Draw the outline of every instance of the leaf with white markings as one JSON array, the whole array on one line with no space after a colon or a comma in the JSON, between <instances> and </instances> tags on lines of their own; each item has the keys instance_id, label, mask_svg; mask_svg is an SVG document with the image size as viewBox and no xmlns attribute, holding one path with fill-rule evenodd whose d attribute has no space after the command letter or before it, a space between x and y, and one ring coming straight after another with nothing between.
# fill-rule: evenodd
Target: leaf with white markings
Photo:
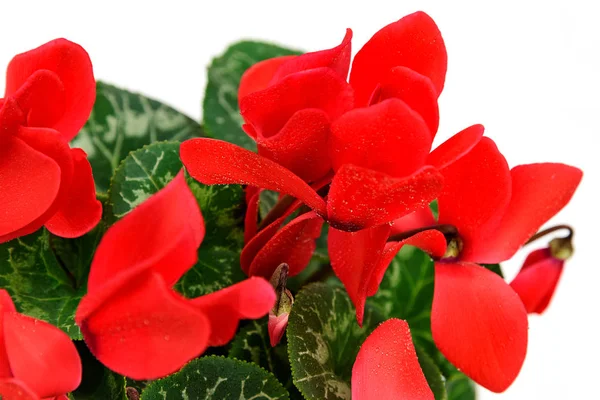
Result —
<instances>
[{"instance_id":1,"label":"leaf with white markings","mask_svg":"<svg viewBox=\"0 0 600 400\"><path fill-rule=\"evenodd\" d=\"M340 287L334 287L321 283L314 283L304 287L297 296L290 316L287 330L288 352L291 364L294 383L307 400L349 400L351 396L350 382L353 364L362 343L380 320L367 308L362 329L357 323L353 305L344 289Z\"/></svg>"},{"instance_id":2,"label":"leaf with white markings","mask_svg":"<svg viewBox=\"0 0 600 400\"><path fill-rule=\"evenodd\" d=\"M242 129L243 120L239 112L237 93L241 77L246 70L257 62L279 56L300 54L299 52L263 42L247 41L242 41L231 46L220 56L214 59L208 70L208 80L203 107L203 121L205 130L210 136L233 143L251 150L256 150L255 142Z\"/></svg>"},{"instance_id":3,"label":"leaf with white markings","mask_svg":"<svg viewBox=\"0 0 600 400\"><path fill-rule=\"evenodd\" d=\"M108 189L111 177L121 161L132 151L138 149L147 144L159 141L170 140L180 141L202 135L202 129L199 123L168 106L162 103L139 94L127 91L102 82L97 82L97 95L95 104L89 119L84 127L72 142L72 147L82 148L88 155L88 159L92 167L97 191L104 192Z\"/></svg>"},{"instance_id":4,"label":"leaf with white markings","mask_svg":"<svg viewBox=\"0 0 600 400\"><path fill-rule=\"evenodd\" d=\"M158 380L150 384L141 395L144 400L185 400L189 399L204 400L212 399L227 400L264 400L289 399L288 393L272 374L255 365L238 360L212 356L193 360L178 372L164 379Z\"/></svg>"},{"instance_id":5,"label":"leaf with white markings","mask_svg":"<svg viewBox=\"0 0 600 400\"><path fill-rule=\"evenodd\" d=\"M376 295L368 299L368 303L375 307L386 318L399 318L407 321L409 325L415 343L433 356L438 352L432 339L430 318L433 298L434 280L434 263L428 255L414 247L404 246L391 263L386 272Z\"/></svg>"},{"instance_id":6,"label":"leaf with white markings","mask_svg":"<svg viewBox=\"0 0 600 400\"><path fill-rule=\"evenodd\" d=\"M48 322L58 327L64 331L73 339L81 339L82 335L74 320L74 315L79 302L85 292L85 283L89 269L89 260L80 266L85 271L70 271L57 257L52 247L52 240L65 240L55 238L44 228L35 233L0 245L0 288L6 289L11 296L19 312ZM73 241L80 241L92 237L96 243L99 239L100 232L96 230L83 237ZM81 276L83 281L77 282L77 276Z\"/></svg>"},{"instance_id":7,"label":"leaf with white markings","mask_svg":"<svg viewBox=\"0 0 600 400\"><path fill-rule=\"evenodd\" d=\"M178 283L176 288L188 297L197 297L231 285L245 278L239 264L239 252L243 243L242 219L243 213L243 191L239 185L229 185L209 186L201 184L189 178L188 183L200 206L205 222L206 234L199 251L198 262ZM179 157L179 142L160 142L148 145L129 154L119 166L114 175L109 193L109 199L115 219L121 218L169 183L183 167Z\"/></svg>"}]
</instances>

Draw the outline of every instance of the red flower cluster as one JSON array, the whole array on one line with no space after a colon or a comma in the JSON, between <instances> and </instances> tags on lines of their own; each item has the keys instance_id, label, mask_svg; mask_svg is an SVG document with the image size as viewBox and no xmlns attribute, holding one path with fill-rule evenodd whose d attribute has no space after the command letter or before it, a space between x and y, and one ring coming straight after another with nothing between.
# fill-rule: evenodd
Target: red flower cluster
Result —
<instances>
[{"instance_id":1,"label":"red flower cluster","mask_svg":"<svg viewBox=\"0 0 600 400\"><path fill-rule=\"evenodd\" d=\"M66 237L77 237L91 230L101 218L102 206L96 199L94 182L90 165L82 149L70 149L68 142L75 137L88 118L95 100L95 82L89 57L85 50L78 45L63 39L57 39L28 52L15 56L8 66L5 97L0 100L0 210L0 243L31 233L44 226L55 235Z\"/></svg>"},{"instance_id":2,"label":"red flower cluster","mask_svg":"<svg viewBox=\"0 0 600 400\"><path fill-rule=\"evenodd\" d=\"M441 352L465 374L492 391L501 392L513 382L523 363L527 345L527 314L519 297L503 279L478 264L506 261L547 221L569 201L583 174L575 167L551 163L523 165L511 169L491 139L483 137L483 127L476 124L459 133L430 153L438 125L437 99L444 85L447 57L441 34L431 18L420 11L391 24L376 33L355 56L348 84L346 78L350 64L350 30L340 45L329 50L263 61L248 70L241 81L239 96L245 131L257 141L258 154L214 139L192 139L181 144L181 158L192 176L205 184L248 184L247 244L242 257L243 269L250 275L270 276L280 262L288 263L291 276L301 271L308 262L321 226L319 217L331 224L328 244L331 263L357 309L357 318L361 324L366 298L376 293L389 262L405 243L419 247L435 258L435 290L431 321L434 340ZM278 191L281 197L273 212L256 229L256 214L259 189ZM439 223L450 230L426 230L435 221L428 210L429 202L437 197L439 204ZM302 204L312 208L282 227L285 220ZM402 236L403 230L419 229L419 233Z\"/></svg>"},{"instance_id":3,"label":"red flower cluster","mask_svg":"<svg viewBox=\"0 0 600 400\"><path fill-rule=\"evenodd\" d=\"M67 335L59 329L43 321L37 320L17 312L11 299L6 291L0 289L0 398L26 400L67 400L66 394L76 389L81 382L82 370L81 361L76 348Z\"/></svg>"},{"instance_id":4,"label":"red flower cluster","mask_svg":"<svg viewBox=\"0 0 600 400\"><path fill-rule=\"evenodd\" d=\"M259 318L267 314L275 302L274 288L264 279L255 277L216 292L194 299L185 299L171 288L197 261L197 252L205 233L203 220L198 205L181 172L163 189L136 208L108 230L95 253L88 281L88 293L82 300L77 311L76 320L92 353L110 369L135 379L157 379L179 370L185 363L203 353L208 346L222 346L234 337L240 318Z\"/></svg>"}]
</instances>

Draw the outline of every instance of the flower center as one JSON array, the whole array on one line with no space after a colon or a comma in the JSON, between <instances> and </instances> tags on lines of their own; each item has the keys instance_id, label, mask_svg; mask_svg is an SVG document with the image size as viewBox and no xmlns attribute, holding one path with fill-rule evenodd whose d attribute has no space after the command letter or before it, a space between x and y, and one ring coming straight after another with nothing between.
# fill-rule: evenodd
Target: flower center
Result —
<instances>
[{"instance_id":1,"label":"flower center","mask_svg":"<svg viewBox=\"0 0 600 400\"><path fill-rule=\"evenodd\" d=\"M446 251L444 255L440 261L454 261L458 259L462 251L463 247L463 242L459 235L457 234L447 237L447 247Z\"/></svg>"}]
</instances>

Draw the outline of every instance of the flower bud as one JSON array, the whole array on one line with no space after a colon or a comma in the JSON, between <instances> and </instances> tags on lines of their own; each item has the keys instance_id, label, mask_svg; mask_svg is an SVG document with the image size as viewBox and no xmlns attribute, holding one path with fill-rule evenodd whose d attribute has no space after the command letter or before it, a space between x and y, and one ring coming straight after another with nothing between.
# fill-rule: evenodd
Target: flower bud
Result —
<instances>
[{"instance_id":1,"label":"flower bud","mask_svg":"<svg viewBox=\"0 0 600 400\"><path fill-rule=\"evenodd\" d=\"M293 305L294 299L291 293L286 287L289 268L288 264L282 263L275 271L270 281L275 289L277 297L277 300L274 306L269 313L268 328L271 346L276 346L282 338L288 323L289 314L291 311Z\"/></svg>"},{"instance_id":2,"label":"flower bud","mask_svg":"<svg viewBox=\"0 0 600 400\"><path fill-rule=\"evenodd\" d=\"M563 270L565 260L571 257L573 251L571 237L553 239L546 248L536 250L529 254L517 276L513 280L510 285L520 297L528 313L532 313L541 314L546 310L553 295Z\"/></svg>"}]
</instances>

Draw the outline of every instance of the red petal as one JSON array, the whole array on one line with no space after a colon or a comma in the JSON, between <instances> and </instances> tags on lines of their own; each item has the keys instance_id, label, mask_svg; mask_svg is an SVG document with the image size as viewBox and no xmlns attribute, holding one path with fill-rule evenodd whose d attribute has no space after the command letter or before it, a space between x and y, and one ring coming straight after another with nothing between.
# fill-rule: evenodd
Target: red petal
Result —
<instances>
[{"instance_id":1,"label":"red petal","mask_svg":"<svg viewBox=\"0 0 600 400\"><path fill-rule=\"evenodd\" d=\"M331 265L336 275L344 285L356 309L358 323L362 325L366 298L375 295L386 271L393 258L404 245L411 245L424 248L424 250L438 257L444 254L446 246L445 237L440 232L433 230L421 232L405 240L397 242L387 242L391 229L389 225L382 225L354 232L344 232L330 227L328 237L328 246Z\"/></svg>"},{"instance_id":2,"label":"red petal","mask_svg":"<svg viewBox=\"0 0 600 400\"><path fill-rule=\"evenodd\" d=\"M415 211L401 218L397 219L393 222L391 234L392 235L426 227L431 226L436 224L433 214L429 206L426 206Z\"/></svg>"},{"instance_id":3,"label":"red petal","mask_svg":"<svg viewBox=\"0 0 600 400\"><path fill-rule=\"evenodd\" d=\"M248 194L248 190L246 190L246 197L247 207L245 216L244 221L244 243L246 244L255 236L257 232L258 216L260 197L261 190L255 191L249 198Z\"/></svg>"},{"instance_id":4,"label":"red petal","mask_svg":"<svg viewBox=\"0 0 600 400\"><path fill-rule=\"evenodd\" d=\"M302 201L321 215L326 215L326 208L324 200L303 180L285 168L274 162L235 145L219 140L203 138L197 138L184 141L180 148L180 156L188 172L196 179L205 184L242 184L255 186L293 196Z\"/></svg>"},{"instance_id":5,"label":"red petal","mask_svg":"<svg viewBox=\"0 0 600 400\"><path fill-rule=\"evenodd\" d=\"M39 400L40 398L38 395L29 388L28 388L26 384L20 380L16 379L0 379L0 398L7 400Z\"/></svg>"},{"instance_id":6,"label":"red petal","mask_svg":"<svg viewBox=\"0 0 600 400\"><path fill-rule=\"evenodd\" d=\"M439 124L438 94L430 79L406 67L395 67L390 70L380 84L379 89L374 92L375 94L371 99L371 104L377 103L390 98L397 98L405 102L407 105L421 116L427 125L433 138L437 132Z\"/></svg>"},{"instance_id":7,"label":"red petal","mask_svg":"<svg viewBox=\"0 0 600 400\"><path fill-rule=\"evenodd\" d=\"M78 237L88 232L96 226L101 219L102 211L102 204L96 198L95 186L92 174L92 170L85 152L80 149L72 149L71 152L74 164L74 174L68 192L68 198L60 204L59 210L45 223L46 228L55 235L67 238L71 238Z\"/></svg>"},{"instance_id":8,"label":"red petal","mask_svg":"<svg viewBox=\"0 0 600 400\"><path fill-rule=\"evenodd\" d=\"M441 171L444 177L444 187L438 199L439 203L439 224L452 224L457 227L464 244L462 260L483 262L471 255L480 248L488 248L489 243L482 240L486 233L496 227L508 205L511 192L511 183L510 172L506 161L491 139L484 137L479 142L470 152L445 168Z\"/></svg>"},{"instance_id":9,"label":"red petal","mask_svg":"<svg viewBox=\"0 0 600 400\"><path fill-rule=\"evenodd\" d=\"M148 268L162 276L167 286L171 286L197 261L197 250L204 236L204 223L196 201L185 180L182 170L166 187L145 201L111 227L106 233L96 251L90 272L88 283L88 291L93 292L124 271L140 268Z\"/></svg>"},{"instance_id":10,"label":"red petal","mask_svg":"<svg viewBox=\"0 0 600 400\"><path fill-rule=\"evenodd\" d=\"M12 373L7 355L5 342L4 337L4 326L3 322L5 313L16 312L15 307L7 291L3 289L0 289L0 381L4 378L8 378L12 377Z\"/></svg>"},{"instance_id":11,"label":"red petal","mask_svg":"<svg viewBox=\"0 0 600 400\"><path fill-rule=\"evenodd\" d=\"M346 232L330 227L328 234L328 249L332 268L336 275L344 285L349 296L355 306L358 323L362 325L367 294L367 285L383 254L390 231L390 225L381 225L355 232ZM387 268L387 263L383 268Z\"/></svg>"},{"instance_id":12,"label":"red petal","mask_svg":"<svg viewBox=\"0 0 600 400\"><path fill-rule=\"evenodd\" d=\"M362 48L356 55L353 62L350 77L350 82L355 89L357 105L366 105L380 80L392 67L401 66L409 68L431 80L439 97L444 85L447 63L447 56L444 42L438 28L433 20L423 12L416 12L386 26L376 33Z\"/></svg>"},{"instance_id":13,"label":"red petal","mask_svg":"<svg viewBox=\"0 0 600 400\"><path fill-rule=\"evenodd\" d=\"M319 238L324 220L313 212L309 212L298 217L292 220L271 238L257 254L251 264L249 271L249 276L260 276L270 279L276 268L282 263L287 263L289 266L289 276L294 276L301 272L308 264L316 247L315 239Z\"/></svg>"},{"instance_id":14,"label":"red petal","mask_svg":"<svg viewBox=\"0 0 600 400\"><path fill-rule=\"evenodd\" d=\"M431 147L431 133L420 116L401 100L395 99L390 99L367 108L355 109L345 114L331 125L331 152L334 170L338 171L346 163L399 177L410 175L423 166Z\"/></svg>"},{"instance_id":15,"label":"red petal","mask_svg":"<svg viewBox=\"0 0 600 400\"><path fill-rule=\"evenodd\" d=\"M268 322L268 332L270 340L270 345L273 347L277 346L281 340L286 330L288 323L289 313L285 313L277 316L270 311Z\"/></svg>"},{"instance_id":16,"label":"red petal","mask_svg":"<svg viewBox=\"0 0 600 400\"><path fill-rule=\"evenodd\" d=\"M26 125L34 127L50 127L57 123L61 118L65 111L65 89L59 77L55 73L48 70L38 70L31 75L14 94L20 107L25 113L27 117ZM47 100L52 98L52 102Z\"/></svg>"},{"instance_id":17,"label":"red petal","mask_svg":"<svg viewBox=\"0 0 600 400\"><path fill-rule=\"evenodd\" d=\"M361 346L352 370L352 400L381 400L404 399L433 400L434 396L421 369L412 340L408 324L404 321L396 319L390 319L380 325L370 335Z\"/></svg>"},{"instance_id":18,"label":"red petal","mask_svg":"<svg viewBox=\"0 0 600 400\"><path fill-rule=\"evenodd\" d=\"M257 254L262 250L278 231L281 226L284 222L294 211L298 209L301 204L298 200L294 201L283 215L259 231L244 247L241 253L240 262L242 270L248 275L250 275L250 268L253 261Z\"/></svg>"},{"instance_id":19,"label":"red petal","mask_svg":"<svg viewBox=\"0 0 600 400\"><path fill-rule=\"evenodd\" d=\"M488 263L497 263L511 258L522 245L545 223L557 213L569 202L582 178L582 171L577 168L562 164L550 163L519 165L511 170L512 184L512 195L507 209L498 228L482 239L482 243L471 257L479 262Z\"/></svg>"},{"instance_id":20,"label":"red petal","mask_svg":"<svg viewBox=\"0 0 600 400\"><path fill-rule=\"evenodd\" d=\"M252 125L258 136L267 138L277 134L292 116L297 111L305 109L318 109L324 111L332 121L353 107L353 90L346 81L336 74L334 70L327 68L318 68L289 75L276 84L268 87L261 91L252 93L244 97L240 103L241 114L246 122Z\"/></svg>"},{"instance_id":21,"label":"red petal","mask_svg":"<svg viewBox=\"0 0 600 400\"><path fill-rule=\"evenodd\" d=\"M394 178L382 173L359 167L347 163L339 169L332 182L328 197L327 209L330 224L338 229L350 231L358 230L392 221L408 214L427 205L438 196L443 184L443 178L436 170L430 167L425 167L409 177L401 178Z\"/></svg>"},{"instance_id":22,"label":"red petal","mask_svg":"<svg viewBox=\"0 0 600 400\"><path fill-rule=\"evenodd\" d=\"M527 314L519 297L498 275L478 265L465 263L456 264L444 263L436 263L435 284L431 320L433 338L438 348L450 362L477 383L494 392L501 392L507 389L519 373L526 354L528 329Z\"/></svg>"},{"instance_id":23,"label":"red petal","mask_svg":"<svg viewBox=\"0 0 600 400\"><path fill-rule=\"evenodd\" d=\"M4 144L0 150L0 207L3 211L0 215L0 242L8 241L17 236L12 234L35 221L49 209L58 195L61 181L61 170L58 164L51 158L36 150L18 138L13 137ZM40 222L38 226L33 228L30 233L42 226L43 222Z\"/></svg>"},{"instance_id":24,"label":"red petal","mask_svg":"<svg viewBox=\"0 0 600 400\"><path fill-rule=\"evenodd\" d=\"M254 92L262 90L268 87L276 72L282 64L291 59L295 58L297 56L289 55L263 60L253 65L245 71L241 78L238 90L238 102L247 95Z\"/></svg>"},{"instance_id":25,"label":"red petal","mask_svg":"<svg viewBox=\"0 0 600 400\"><path fill-rule=\"evenodd\" d=\"M227 344L234 336L241 319L257 319L266 315L274 305L276 300L275 291L269 282L259 277L252 277L244 281L213 293L190 301L209 317L211 328L211 335L209 341L209 346L221 346Z\"/></svg>"},{"instance_id":26,"label":"red petal","mask_svg":"<svg viewBox=\"0 0 600 400\"><path fill-rule=\"evenodd\" d=\"M469 127L456 134L447 140L431 152L427 160L427 163L439 169L443 169L470 152L480 141L484 133L484 129L483 125L477 124Z\"/></svg>"},{"instance_id":27,"label":"red petal","mask_svg":"<svg viewBox=\"0 0 600 400\"><path fill-rule=\"evenodd\" d=\"M324 111L316 109L305 109L294 113L280 131L276 135L266 138L259 134L256 139L259 154L285 167L307 182L313 182L326 175L331 169L331 161L329 156L330 120Z\"/></svg>"},{"instance_id":28,"label":"red petal","mask_svg":"<svg viewBox=\"0 0 600 400\"><path fill-rule=\"evenodd\" d=\"M329 68L336 72L345 82L350 66L352 30L347 28L345 36L340 45L330 49L307 53L287 60L277 71L272 80L272 83L279 82L285 77L295 73L312 69L323 67Z\"/></svg>"},{"instance_id":29,"label":"red petal","mask_svg":"<svg viewBox=\"0 0 600 400\"><path fill-rule=\"evenodd\" d=\"M530 254L526 260L521 270L510 284L512 288L520 297L528 313L533 313L542 314L548 306L551 299L554 294L564 266L564 261L554 258L547 247L535 251Z\"/></svg>"},{"instance_id":30,"label":"red petal","mask_svg":"<svg viewBox=\"0 0 600 400\"><path fill-rule=\"evenodd\" d=\"M65 333L56 327L47 323L15 312L4 314L4 329L6 348L13 376L22 381L39 396L43 398L65 394L77 388L81 382L82 368L78 352L71 340Z\"/></svg>"},{"instance_id":31,"label":"red petal","mask_svg":"<svg viewBox=\"0 0 600 400\"><path fill-rule=\"evenodd\" d=\"M64 87L65 110L61 118L50 126L43 126L59 131L64 139L68 141L75 137L87 120L94 104L96 95L96 87L91 62L87 53L81 46L64 39L56 39L30 51L15 56L8 66L5 96L13 95L37 70L48 70L56 74ZM54 98L47 98L48 103L54 102ZM50 103L49 107L53 107Z\"/></svg>"},{"instance_id":32,"label":"red petal","mask_svg":"<svg viewBox=\"0 0 600 400\"><path fill-rule=\"evenodd\" d=\"M204 314L170 289L159 274L148 272L126 273L116 280L86 295L82 300L76 313L76 322L80 326L86 342L92 353L105 365L116 372L137 380L156 379L170 374L181 368L185 363L203 353L207 346L211 328L208 320Z\"/></svg>"}]
</instances>

